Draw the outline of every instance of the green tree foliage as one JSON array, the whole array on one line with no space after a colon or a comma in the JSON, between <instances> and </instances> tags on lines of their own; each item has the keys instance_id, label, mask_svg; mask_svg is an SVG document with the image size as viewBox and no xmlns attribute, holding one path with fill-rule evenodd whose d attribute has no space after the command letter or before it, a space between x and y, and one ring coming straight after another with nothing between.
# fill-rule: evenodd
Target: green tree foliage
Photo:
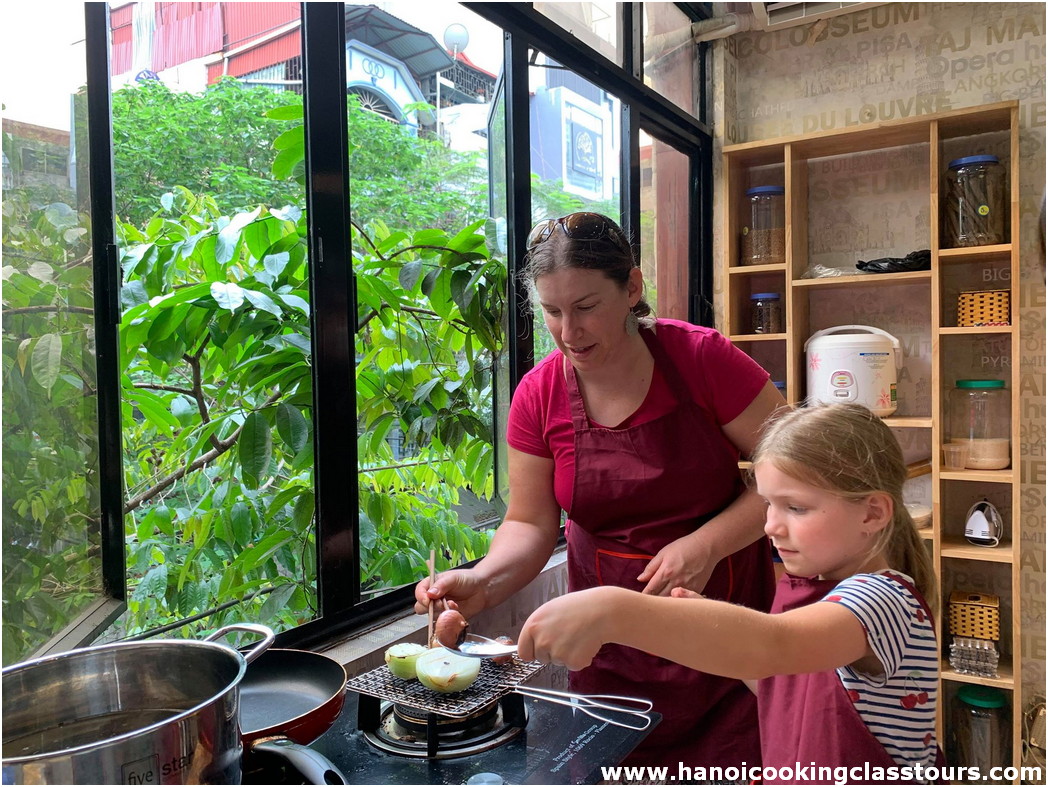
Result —
<instances>
[{"instance_id":1,"label":"green tree foliage","mask_svg":"<svg viewBox=\"0 0 1048 787\"><path fill-rule=\"evenodd\" d=\"M141 226L156 210L162 195L181 185L196 194L211 194L224 212L262 204L281 206L301 202L301 188L292 181L270 177L269 172L273 159L273 142L283 129L279 123L265 117L266 111L287 103L288 95L257 87L247 87L233 78L225 78L199 94L175 91L158 81L148 81L113 91L112 104L116 214L122 220Z\"/></svg>"},{"instance_id":2,"label":"green tree foliage","mask_svg":"<svg viewBox=\"0 0 1048 787\"><path fill-rule=\"evenodd\" d=\"M66 204L28 200L26 191L7 191L3 203L3 468L2 472L3 578L3 663L19 660L47 639L101 591L98 541L98 457L93 318L90 284L92 274L88 224Z\"/></svg>"},{"instance_id":3,"label":"green tree foliage","mask_svg":"<svg viewBox=\"0 0 1048 787\"><path fill-rule=\"evenodd\" d=\"M131 599L129 628L137 629L187 617L237 598L248 602L226 612L229 618L262 620L278 627L303 622L316 613L311 379L306 226L300 210L261 209L224 217L213 200L178 188L165 199L165 219L157 215L144 230L124 224L122 241L124 274L121 355L124 364L130 571L139 578ZM365 589L403 584L421 576L431 547L446 566L483 555L490 537L459 522L453 511L461 488L489 497L492 491L492 438L489 425L475 415L491 392L491 358L498 349L505 274L503 264L488 254L482 220L452 237L440 230L356 232L354 267L364 311L357 332L357 411L360 419L361 581ZM396 427L422 448L408 462L395 462L385 436ZM206 625L225 622L215 614Z\"/></svg>"},{"instance_id":4,"label":"green tree foliage","mask_svg":"<svg viewBox=\"0 0 1048 787\"><path fill-rule=\"evenodd\" d=\"M162 196L180 185L195 194L210 194L223 213L253 209L259 205L282 206L302 203L304 145L301 100L296 94L249 86L226 77L200 94L176 92L159 82L147 82L121 89L113 93L114 165L118 217L139 226L154 214ZM349 96L350 110L347 115L353 215L362 226L378 219L392 227L435 227L451 231L486 213L487 175L474 154L461 154L446 148L437 140L412 134L408 128L360 108L357 96Z\"/></svg>"},{"instance_id":5,"label":"green tree foliage","mask_svg":"<svg viewBox=\"0 0 1048 787\"><path fill-rule=\"evenodd\" d=\"M184 636L234 620L254 619L283 629L316 614L309 267L302 203L302 109L298 98L224 82L197 97L173 93L157 83L124 89L113 96L119 216L118 241L122 279L120 349L129 602L120 631L130 634L203 616L173 633ZM493 448L490 419L493 360L501 347L506 275L504 261L490 255L492 226L478 209L483 191L477 163L355 107L348 114L353 150L354 268L361 305L356 335L359 468L344 468L357 479L360 499L361 585L365 591L404 584L422 576L431 548L439 569L481 556L492 536L460 522L455 512L461 490L485 499L493 493ZM102 591L98 584L96 424L87 217L60 203L39 203L12 192L4 195L4 661L23 659ZM414 451L395 457L387 437L399 431Z\"/></svg>"}]
</instances>

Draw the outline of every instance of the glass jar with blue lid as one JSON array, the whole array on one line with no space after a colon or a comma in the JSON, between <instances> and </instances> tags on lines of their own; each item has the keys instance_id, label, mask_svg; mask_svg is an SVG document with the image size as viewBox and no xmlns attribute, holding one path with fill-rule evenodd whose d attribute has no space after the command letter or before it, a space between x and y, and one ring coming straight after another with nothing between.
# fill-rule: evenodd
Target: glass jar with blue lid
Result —
<instances>
[{"instance_id":1,"label":"glass jar with blue lid","mask_svg":"<svg viewBox=\"0 0 1048 787\"><path fill-rule=\"evenodd\" d=\"M786 258L785 215L785 187L774 185L752 187L745 192L749 210L741 228L740 263L744 265L771 264L783 264Z\"/></svg>"},{"instance_id":2,"label":"glass jar with blue lid","mask_svg":"<svg viewBox=\"0 0 1048 787\"><path fill-rule=\"evenodd\" d=\"M950 162L947 174L943 209L942 248L967 247L1006 243L1005 219L1006 214L1005 173L998 156L983 154L959 158Z\"/></svg>"},{"instance_id":3,"label":"glass jar with blue lid","mask_svg":"<svg viewBox=\"0 0 1048 787\"><path fill-rule=\"evenodd\" d=\"M753 333L762 334L782 333L784 329L783 313L780 294L775 292L763 292L750 295L751 307L751 329Z\"/></svg>"}]
</instances>

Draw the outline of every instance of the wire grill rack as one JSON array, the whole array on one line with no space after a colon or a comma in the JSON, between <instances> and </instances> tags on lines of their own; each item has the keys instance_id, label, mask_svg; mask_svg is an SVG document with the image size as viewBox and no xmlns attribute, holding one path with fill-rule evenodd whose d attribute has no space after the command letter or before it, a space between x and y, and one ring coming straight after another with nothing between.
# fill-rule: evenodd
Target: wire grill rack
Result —
<instances>
[{"instance_id":1,"label":"wire grill rack","mask_svg":"<svg viewBox=\"0 0 1048 787\"><path fill-rule=\"evenodd\" d=\"M347 683L347 689L417 709L452 717L465 717L509 694L517 686L535 675L545 667L543 663L524 661L513 655L513 661L502 665L496 664L490 659L482 659L481 668L477 680L461 692L443 694L429 689L416 680L409 681L393 676L385 665L376 668L350 679Z\"/></svg>"}]
</instances>

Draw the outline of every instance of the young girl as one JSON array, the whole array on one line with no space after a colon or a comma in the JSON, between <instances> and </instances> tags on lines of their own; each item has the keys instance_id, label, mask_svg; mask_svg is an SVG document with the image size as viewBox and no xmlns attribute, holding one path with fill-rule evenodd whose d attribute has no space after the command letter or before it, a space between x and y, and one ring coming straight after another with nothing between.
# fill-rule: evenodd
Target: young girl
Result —
<instances>
[{"instance_id":1,"label":"young girl","mask_svg":"<svg viewBox=\"0 0 1048 787\"><path fill-rule=\"evenodd\" d=\"M763 766L780 769L776 782L820 782L835 768L833 779L849 767L848 781L926 781L922 770L938 764L935 736L938 654L932 610L937 596L930 559L901 498L906 471L899 445L888 427L863 406L850 404L821 404L790 411L770 422L752 458L757 491L767 504L766 529L785 566L770 615L678 589L668 598L611 587L592 588L552 600L533 612L520 633L519 656L583 669L606 642L632 646L709 673L756 682Z\"/></svg>"}]
</instances>

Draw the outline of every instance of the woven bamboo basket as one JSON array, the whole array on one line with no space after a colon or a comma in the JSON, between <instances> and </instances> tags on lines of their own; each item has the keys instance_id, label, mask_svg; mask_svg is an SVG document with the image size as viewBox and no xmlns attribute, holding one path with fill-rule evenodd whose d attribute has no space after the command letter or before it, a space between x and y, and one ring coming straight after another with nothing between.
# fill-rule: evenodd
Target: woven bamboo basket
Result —
<instances>
[{"instance_id":1,"label":"woven bamboo basket","mask_svg":"<svg viewBox=\"0 0 1048 787\"><path fill-rule=\"evenodd\" d=\"M964 592L951 592L949 604L949 631L953 636L969 637L986 640L998 640L1000 635L999 610L999 598L994 595Z\"/></svg>"},{"instance_id":2,"label":"woven bamboo basket","mask_svg":"<svg viewBox=\"0 0 1048 787\"><path fill-rule=\"evenodd\" d=\"M958 296L958 327L1005 325L1010 325L1010 292L1005 290L962 291Z\"/></svg>"}]
</instances>

